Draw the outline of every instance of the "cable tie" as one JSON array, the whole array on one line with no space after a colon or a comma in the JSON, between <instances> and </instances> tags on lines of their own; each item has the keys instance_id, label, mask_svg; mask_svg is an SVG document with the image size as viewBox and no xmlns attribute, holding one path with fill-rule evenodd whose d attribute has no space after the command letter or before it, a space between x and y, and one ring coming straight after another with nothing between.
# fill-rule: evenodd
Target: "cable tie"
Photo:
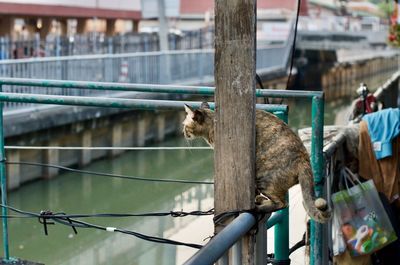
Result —
<instances>
[{"instance_id":1,"label":"cable tie","mask_svg":"<svg viewBox=\"0 0 400 265\"><path fill-rule=\"evenodd\" d=\"M180 211L171 211L170 214L172 217L183 217L188 215L188 214L184 212L182 210Z\"/></svg>"},{"instance_id":2,"label":"cable tie","mask_svg":"<svg viewBox=\"0 0 400 265\"><path fill-rule=\"evenodd\" d=\"M50 222L47 220L52 218L48 216L52 216L54 214L50 211L46 211L42 210L43 211L40 211L39 223L43 224L44 230L46 237L48 234L47 224L48 225L53 225L56 223L52 222Z\"/></svg>"},{"instance_id":3,"label":"cable tie","mask_svg":"<svg viewBox=\"0 0 400 265\"><path fill-rule=\"evenodd\" d=\"M106 227L106 231L111 232L116 232L114 231L118 228L112 227Z\"/></svg>"}]
</instances>

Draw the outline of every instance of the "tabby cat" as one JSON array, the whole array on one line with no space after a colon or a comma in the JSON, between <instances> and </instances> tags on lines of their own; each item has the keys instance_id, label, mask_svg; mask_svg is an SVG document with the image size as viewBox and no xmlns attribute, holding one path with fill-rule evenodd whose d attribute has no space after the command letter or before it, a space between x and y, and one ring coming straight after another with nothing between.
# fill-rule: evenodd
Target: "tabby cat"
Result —
<instances>
[{"instance_id":1,"label":"tabby cat","mask_svg":"<svg viewBox=\"0 0 400 265\"><path fill-rule=\"evenodd\" d=\"M264 111L256 110L256 196L255 201L256 209L261 212L271 212L288 206L285 197L290 187L300 183L304 200L303 204L309 216L316 221L322 223L326 222L330 217L330 212L326 201L321 198L315 199L313 187L314 185L309 156L303 144L298 136L282 121L274 115ZM194 109L189 106L185 105L186 117L183 123L183 134L188 139L199 137L203 137L211 147L214 147L214 113L209 107L207 103L203 103L200 109Z\"/></svg>"}]
</instances>

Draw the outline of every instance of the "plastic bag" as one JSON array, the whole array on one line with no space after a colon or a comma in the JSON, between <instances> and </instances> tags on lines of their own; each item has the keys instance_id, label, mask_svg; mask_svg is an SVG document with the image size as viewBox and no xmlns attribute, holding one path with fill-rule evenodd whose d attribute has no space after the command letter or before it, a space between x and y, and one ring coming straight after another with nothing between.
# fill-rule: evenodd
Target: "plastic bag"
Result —
<instances>
[{"instance_id":1,"label":"plastic bag","mask_svg":"<svg viewBox=\"0 0 400 265\"><path fill-rule=\"evenodd\" d=\"M385 210L381 202L374 184L372 180L362 183L358 179L349 169L344 168L342 172L346 186L346 189L333 194L332 199L334 210L334 215L336 215L346 244L351 256L357 256L371 253L389 244L397 239L396 234L392 226ZM352 183L354 187L348 188L348 182Z\"/></svg>"},{"instance_id":2,"label":"plastic bag","mask_svg":"<svg viewBox=\"0 0 400 265\"><path fill-rule=\"evenodd\" d=\"M339 220L338 215L333 212L332 225L332 244L333 256L336 256L341 254L345 252L346 250L346 243L345 243Z\"/></svg>"}]
</instances>

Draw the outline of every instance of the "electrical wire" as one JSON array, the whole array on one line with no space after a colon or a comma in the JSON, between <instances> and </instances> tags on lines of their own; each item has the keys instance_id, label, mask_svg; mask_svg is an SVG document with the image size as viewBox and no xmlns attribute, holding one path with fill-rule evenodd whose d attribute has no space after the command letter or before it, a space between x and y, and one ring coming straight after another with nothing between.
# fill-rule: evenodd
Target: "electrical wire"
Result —
<instances>
[{"instance_id":1,"label":"electrical wire","mask_svg":"<svg viewBox=\"0 0 400 265\"><path fill-rule=\"evenodd\" d=\"M159 217L168 216L175 217L198 216L205 216L214 214L214 210L213 208L206 211L192 211L188 212L180 211L158 212L148 213L110 213L88 214L74 214L56 213L52 213L48 215L44 213L40 216L46 218L56 217L73 218L81 218L104 217L119 217L117 218L124 217ZM10 215L4 216L0 215L0 217L13 218L18 218L23 217L21 218L37 217L36 213L25 211L20 210L14 207L8 205L0 204L0 207L2 207L18 213L22 215Z\"/></svg>"},{"instance_id":2,"label":"electrical wire","mask_svg":"<svg viewBox=\"0 0 400 265\"><path fill-rule=\"evenodd\" d=\"M297 10L295 23L294 32L294 36L292 46L292 50L290 64L289 75L288 77L286 86L286 90L288 90L289 84L291 78L293 65L294 63L294 59L296 47L297 32L299 16L301 3L301 0L298 0Z\"/></svg>"},{"instance_id":3,"label":"electrical wire","mask_svg":"<svg viewBox=\"0 0 400 265\"><path fill-rule=\"evenodd\" d=\"M47 225L52 225L57 223L72 227L75 233L77 233L76 228L91 228L111 232L117 232L133 236L148 241L158 243L189 247L198 249L202 248L202 245L177 241L164 238L151 236L128 230L112 227L107 227L94 224L71 218L66 215L61 214L63 213L53 214L48 211L43 211L39 214L20 210L9 206L1 205L1 206L16 212L24 215L27 217L38 218L40 223L44 225L45 234L47 235Z\"/></svg>"},{"instance_id":4,"label":"electrical wire","mask_svg":"<svg viewBox=\"0 0 400 265\"><path fill-rule=\"evenodd\" d=\"M142 151L165 150L212 150L212 148L210 147L205 146L201 147L178 147L180 146L172 147L79 147L57 146L5 146L5 149L14 150L113 150Z\"/></svg>"},{"instance_id":5,"label":"electrical wire","mask_svg":"<svg viewBox=\"0 0 400 265\"><path fill-rule=\"evenodd\" d=\"M48 164L33 162L19 161L21 162L7 161L6 160L5 164L16 165L41 166L42 167L56 168L62 170L76 173L92 175L98 176L102 176L116 178L140 181L157 182L171 183L192 184L205 184L210 185L215 183L211 181L200 181L190 180L170 179L150 178L146 178L130 176L118 174L105 173L85 170L80 170L53 164Z\"/></svg>"}]
</instances>

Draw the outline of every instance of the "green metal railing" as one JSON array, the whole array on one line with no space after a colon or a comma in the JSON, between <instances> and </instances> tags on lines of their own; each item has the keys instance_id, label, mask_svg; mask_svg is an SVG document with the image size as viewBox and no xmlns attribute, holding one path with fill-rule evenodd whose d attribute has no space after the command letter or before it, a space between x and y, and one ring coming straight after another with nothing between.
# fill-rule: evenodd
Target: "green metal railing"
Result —
<instances>
[{"instance_id":1,"label":"green metal railing","mask_svg":"<svg viewBox=\"0 0 400 265\"><path fill-rule=\"evenodd\" d=\"M152 92L158 93L181 94L206 95L213 96L216 88L207 86L191 86L169 85L145 84L112 83L106 82L97 82L75 81L51 80L34 79L14 78L0 78L0 85L27 86L54 88L63 88L86 89L108 91L117 91ZM314 91L298 91L276 90L268 90L256 89L256 97L295 98L306 98L315 97L322 98L322 92Z\"/></svg>"},{"instance_id":2,"label":"green metal railing","mask_svg":"<svg viewBox=\"0 0 400 265\"><path fill-rule=\"evenodd\" d=\"M0 106L0 183L1 197L1 201L3 205L7 205L7 186L6 169L5 162L6 158L5 151L5 141L3 131L4 126L3 125L3 104L1 101ZM3 206L1 212L3 217L2 220L2 231L4 255L5 260L7 261L10 259L9 250L8 228L7 211L8 210ZM2 87L0 84L0 94L2 91Z\"/></svg>"},{"instance_id":3,"label":"green metal railing","mask_svg":"<svg viewBox=\"0 0 400 265\"><path fill-rule=\"evenodd\" d=\"M290 264L289 253L289 205L283 209L276 212L266 223L267 229L272 225L274 228L274 260L281 262L280 264ZM276 115L280 118L285 122L288 123L288 114L287 112L280 115ZM286 199L289 204L289 197L290 196L286 195ZM274 224L271 223L274 222Z\"/></svg>"},{"instance_id":4,"label":"green metal railing","mask_svg":"<svg viewBox=\"0 0 400 265\"><path fill-rule=\"evenodd\" d=\"M0 102L16 102L63 105L95 106L100 107L145 109L146 110L162 109L167 110L183 108L183 102L196 108L200 106L201 102L193 102L149 100L69 96L58 96L33 94L1 93L2 85L13 85L45 87L70 88L103 90L148 92L182 94L213 95L216 89L212 87L204 87L161 85L133 84L104 83L71 81L0 78ZM311 159L314 176L316 197L322 196L323 186L323 154L322 150L323 132L324 97L323 92L308 91L265 90L256 90L256 97L287 98L306 98L311 99L312 109L312 132ZM275 259L284 261L289 259L289 248L288 209L284 209L274 214L267 223L267 227L276 224L275 232L276 238L275 246L280 246L276 249ZM311 264L325 264L322 256L323 250L322 244L323 240L322 226L312 222L311 227ZM3 117L2 112L3 104L1 104L0 113L0 174L2 197L2 204L7 205L5 162L3 127ZM7 261L10 257L8 243L7 210L3 207L3 240L4 256ZM257 108L272 112L283 112L282 118L287 121L288 108L284 105L275 105L257 104Z\"/></svg>"}]
</instances>

